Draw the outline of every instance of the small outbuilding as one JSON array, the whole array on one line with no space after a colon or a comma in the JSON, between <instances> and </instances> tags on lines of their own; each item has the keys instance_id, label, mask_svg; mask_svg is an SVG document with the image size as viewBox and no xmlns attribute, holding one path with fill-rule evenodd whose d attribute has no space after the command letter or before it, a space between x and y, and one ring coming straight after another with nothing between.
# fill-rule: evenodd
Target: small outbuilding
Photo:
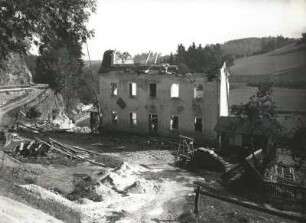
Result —
<instances>
[{"instance_id":1,"label":"small outbuilding","mask_svg":"<svg viewBox=\"0 0 306 223\"><path fill-rule=\"evenodd\" d=\"M220 117L216 125L215 130L218 134L219 145L222 149L239 148L250 147L250 138L253 134L254 144L255 148L265 148L267 145L269 136L272 132L275 133L278 131L277 124L270 121L264 121L253 126L252 129L251 124L246 118L237 117L233 116L227 117Z\"/></svg>"}]
</instances>

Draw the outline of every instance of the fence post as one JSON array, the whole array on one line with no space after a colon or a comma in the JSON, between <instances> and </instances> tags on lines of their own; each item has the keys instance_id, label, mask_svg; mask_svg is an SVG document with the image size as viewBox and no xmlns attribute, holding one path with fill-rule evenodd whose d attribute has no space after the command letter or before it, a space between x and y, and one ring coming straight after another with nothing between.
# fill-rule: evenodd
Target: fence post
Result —
<instances>
[{"instance_id":1,"label":"fence post","mask_svg":"<svg viewBox=\"0 0 306 223\"><path fill-rule=\"evenodd\" d=\"M194 214L198 215L199 211L199 204L200 198L199 200L200 196L200 186L196 186L198 187L195 189L196 194L195 199L195 201Z\"/></svg>"},{"instance_id":2,"label":"fence post","mask_svg":"<svg viewBox=\"0 0 306 223\"><path fill-rule=\"evenodd\" d=\"M2 159L1 168L4 167L4 161L5 157L4 156L4 151L3 154Z\"/></svg>"}]
</instances>

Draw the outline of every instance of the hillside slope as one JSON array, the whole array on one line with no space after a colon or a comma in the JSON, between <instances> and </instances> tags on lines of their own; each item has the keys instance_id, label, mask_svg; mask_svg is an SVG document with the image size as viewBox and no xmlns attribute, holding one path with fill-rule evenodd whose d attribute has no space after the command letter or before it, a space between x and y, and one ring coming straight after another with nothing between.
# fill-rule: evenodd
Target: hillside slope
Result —
<instances>
[{"instance_id":1,"label":"hillside slope","mask_svg":"<svg viewBox=\"0 0 306 223\"><path fill-rule=\"evenodd\" d=\"M231 74L230 79L230 105L236 105L242 103L246 103L252 95L256 93L258 87L253 87L260 83L267 82L273 83L274 87L273 88L272 98L275 103L278 114L278 119L284 127L289 130L306 123L306 44L294 45L296 44L291 44L268 53L242 58L236 60L234 66L230 67Z\"/></svg>"},{"instance_id":2,"label":"hillside slope","mask_svg":"<svg viewBox=\"0 0 306 223\"><path fill-rule=\"evenodd\" d=\"M261 37L263 38L254 37L239 39L231 40L226 42L221 46L223 51L225 55L232 55L237 58L259 54L267 53L268 52L282 47L295 42L297 40L289 38L285 38L282 36L278 36L276 37Z\"/></svg>"},{"instance_id":3,"label":"hillside slope","mask_svg":"<svg viewBox=\"0 0 306 223\"><path fill-rule=\"evenodd\" d=\"M268 53L241 58L236 60L234 65L230 69L232 75L231 80L232 83L239 83L243 82L248 83L271 82L277 85L297 85L306 84L306 44L294 45L296 44L291 44L286 46Z\"/></svg>"}]
</instances>

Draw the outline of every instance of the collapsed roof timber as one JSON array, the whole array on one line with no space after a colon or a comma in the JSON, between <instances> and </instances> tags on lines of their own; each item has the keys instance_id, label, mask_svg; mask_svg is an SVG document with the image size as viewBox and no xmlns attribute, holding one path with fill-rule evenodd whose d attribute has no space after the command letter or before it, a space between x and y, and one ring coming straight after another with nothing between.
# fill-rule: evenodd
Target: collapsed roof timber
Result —
<instances>
[{"instance_id":1,"label":"collapsed roof timber","mask_svg":"<svg viewBox=\"0 0 306 223\"><path fill-rule=\"evenodd\" d=\"M162 64L155 64L151 65L143 64L135 64L132 57L127 52L121 53L117 51L111 50L109 50L104 53L103 60L101 66L99 70L99 73L106 73L110 71L124 71L128 73L130 72L134 72L139 74L143 73L144 74L148 74L152 72L154 73L163 74L177 74L178 72L178 67L175 65L171 65L166 63ZM150 53L148 56L149 57Z\"/></svg>"}]
</instances>

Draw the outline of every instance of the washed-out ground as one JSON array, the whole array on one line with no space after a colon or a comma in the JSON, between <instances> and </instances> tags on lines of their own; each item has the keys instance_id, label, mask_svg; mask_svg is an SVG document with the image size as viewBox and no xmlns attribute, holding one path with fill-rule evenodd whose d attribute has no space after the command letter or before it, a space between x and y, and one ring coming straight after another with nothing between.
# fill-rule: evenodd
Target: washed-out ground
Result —
<instances>
[{"instance_id":1,"label":"washed-out ground","mask_svg":"<svg viewBox=\"0 0 306 223\"><path fill-rule=\"evenodd\" d=\"M209 171L202 171L200 175L181 168L173 166L176 145L169 141L156 138L126 135L107 134L100 136L85 134L57 133L48 133L48 135L34 135L43 138L51 137L68 144L75 145L101 153L97 159L108 166L104 168L92 165L86 162L76 161L65 159L58 161L40 159L36 160L24 159L22 165L6 160L2 164L0 172L0 194L42 210L65 222L210 222L292 222L292 221L238 206L207 197L201 195L200 208L200 213L198 217L193 215L194 196L194 180L200 180L209 187L222 190L220 179L221 173ZM82 187L83 191L77 191L76 176L83 175L91 177L91 182ZM0 219L4 216L14 216L13 208L0 213ZM28 212L28 206L17 205L18 209ZM39 222L50 222L47 217L41 217ZM20 133L27 137L34 137L32 133ZM33 214L33 221L27 221L32 223L37 218Z\"/></svg>"}]
</instances>

